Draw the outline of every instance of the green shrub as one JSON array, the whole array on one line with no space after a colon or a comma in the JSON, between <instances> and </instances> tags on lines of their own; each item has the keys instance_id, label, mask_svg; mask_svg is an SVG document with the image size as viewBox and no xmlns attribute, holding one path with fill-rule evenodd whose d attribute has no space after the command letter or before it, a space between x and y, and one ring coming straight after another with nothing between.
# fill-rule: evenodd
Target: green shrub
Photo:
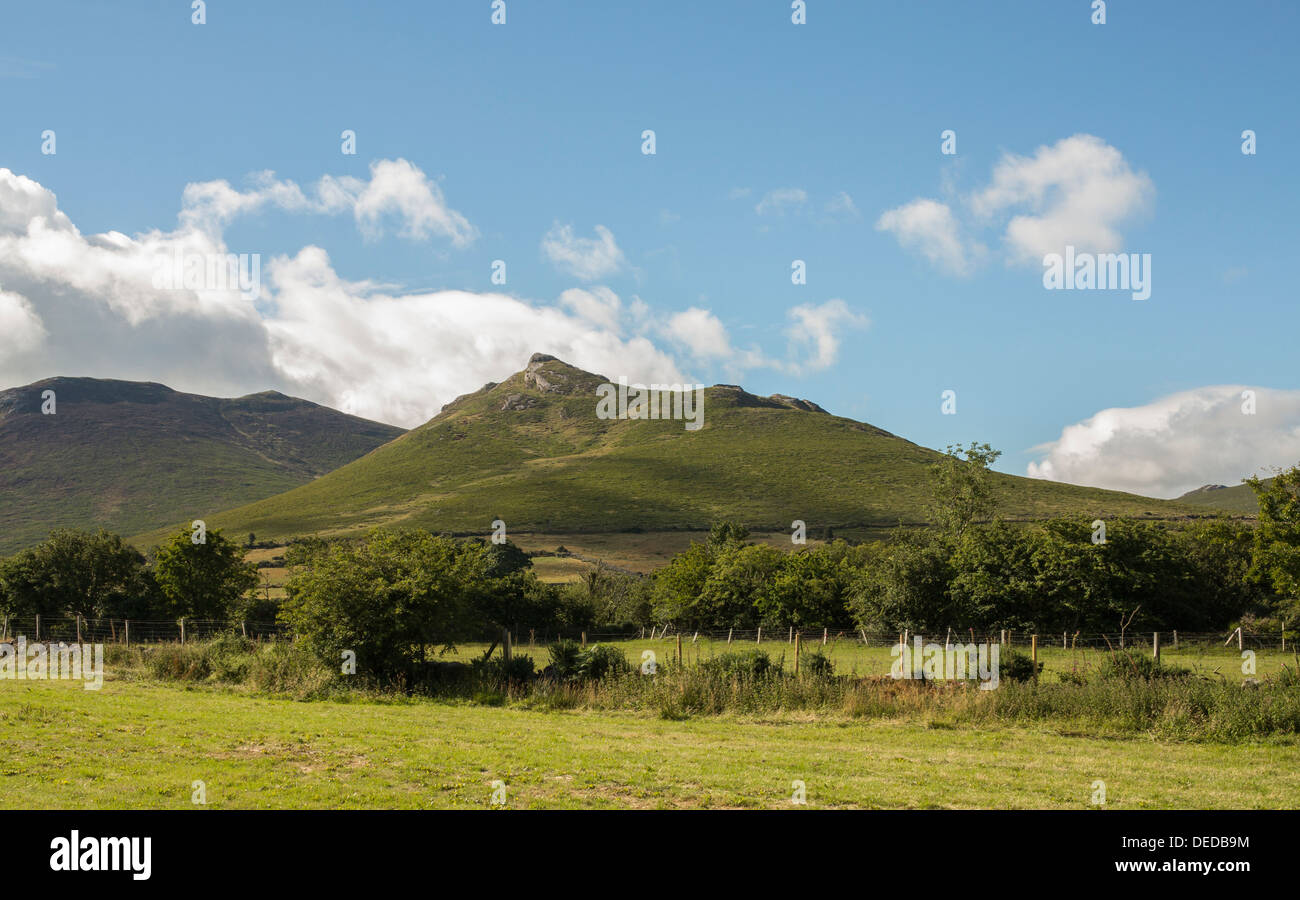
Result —
<instances>
[{"instance_id":1,"label":"green shrub","mask_svg":"<svg viewBox=\"0 0 1300 900\"><path fill-rule=\"evenodd\" d=\"M1104 658L1098 669L1099 676L1103 679L1127 681L1132 680L1152 681L1162 679L1182 679L1190 677L1191 671L1185 668L1165 664L1144 651L1130 649L1114 651Z\"/></svg>"},{"instance_id":2,"label":"green shrub","mask_svg":"<svg viewBox=\"0 0 1300 900\"><path fill-rule=\"evenodd\" d=\"M579 664L579 676L585 679L600 680L613 676L623 675L631 672L632 668L623 651L613 646L596 644L581 653Z\"/></svg>"},{"instance_id":3,"label":"green shrub","mask_svg":"<svg viewBox=\"0 0 1300 900\"><path fill-rule=\"evenodd\" d=\"M1042 672L1045 663L1039 662L1036 666L1031 655L1010 647L1003 646L1000 651L998 665L999 679L1014 682L1024 682L1031 681Z\"/></svg>"},{"instance_id":4,"label":"green shrub","mask_svg":"<svg viewBox=\"0 0 1300 900\"><path fill-rule=\"evenodd\" d=\"M754 648L746 650L727 652L700 663L706 671L729 677L738 677L752 679L760 678L770 673L780 673L780 666L774 666L767 652Z\"/></svg>"},{"instance_id":5,"label":"green shrub","mask_svg":"<svg viewBox=\"0 0 1300 900\"><path fill-rule=\"evenodd\" d=\"M803 653L800 662L800 670L803 674L816 678L831 678L834 674L834 663L819 648Z\"/></svg>"}]
</instances>

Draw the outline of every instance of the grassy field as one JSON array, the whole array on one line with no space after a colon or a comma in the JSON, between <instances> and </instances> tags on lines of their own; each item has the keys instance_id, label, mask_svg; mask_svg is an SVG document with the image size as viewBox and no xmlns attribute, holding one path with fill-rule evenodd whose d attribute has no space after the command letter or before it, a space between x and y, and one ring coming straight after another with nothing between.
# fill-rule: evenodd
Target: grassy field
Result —
<instances>
[{"instance_id":1,"label":"grassy field","mask_svg":"<svg viewBox=\"0 0 1300 900\"><path fill-rule=\"evenodd\" d=\"M1242 657L1235 647L1182 643L1176 652L1168 643L1170 637L1165 635L1160 659L1166 664L1190 669L1197 674L1223 678L1230 682L1239 682L1249 677L1261 678L1279 673L1284 665L1297 669L1297 662L1289 641L1285 654L1276 648L1256 651L1254 676L1242 672ZM803 650L822 650L834 663L836 674L864 677L888 675L893 659L890 646L865 646L858 640L845 637L831 640L822 648L819 631L816 640L803 640ZM784 660L787 670L793 667L793 646L787 641L787 632L783 631L756 645L753 638L728 645L725 639L712 640L702 637L693 643L690 635L683 637L683 656L686 664L693 665L730 650L750 649L756 646L766 651L775 663ZM1058 681L1061 672L1087 672L1099 666L1110 653L1104 648L1061 649L1058 636L1056 646L1040 643L1039 659L1044 665L1043 680L1049 683ZM659 660L671 660L676 651L676 639L670 635L668 639L620 639L609 641L623 651L630 661L640 662L644 650L653 650ZM549 662L548 651L539 633L534 647L529 647L526 633L520 636L514 653L533 656L539 670ZM466 661L486 651L488 644L462 644L446 657ZM1015 649L1029 654L1028 642L1016 639ZM936 642L944 642L941 634Z\"/></svg>"},{"instance_id":2,"label":"grassy field","mask_svg":"<svg viewBox=\"0 0 1300 900\"><path fill-rule=\"evenodd\" d=\"M493 780L506 783L506 808L800 808L791 803L793 781L806 783L807 808L1091 808L1095 780L1106 782L1106 808L1296 808L1300 803L1300 745L1292 740L1230 745L1102 739L1028 728L971 729L931 727L922 722L819 720L797 716L664 720L628 714L553 712L417 701L291 702L216 688L192 688L110 679L98 693L64 682L0 682L0 724L10 738L0 769L0 806L7 808L192 808L193 781L203 781L210 808L490 808Z\"/></svg>"}]
</instances>

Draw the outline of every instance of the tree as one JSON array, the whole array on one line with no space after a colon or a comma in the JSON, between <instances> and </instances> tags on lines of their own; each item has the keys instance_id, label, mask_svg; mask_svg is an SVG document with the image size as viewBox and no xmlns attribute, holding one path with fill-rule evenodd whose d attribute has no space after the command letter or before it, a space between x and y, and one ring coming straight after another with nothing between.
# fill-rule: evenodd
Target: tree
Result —
<instances>
[{"instance_id":1,"label":"tree","mask_svg":"<svg viewBox=\"0 0 1300 900\"><path fill-rule=\"evenodd\" d=\"M167 542L154 549L155 578L172 616L227 621L245 593L255 588L257 581L256 568L244 561L242 550L218 531L207 531L204 543L193 544L190 530L181 529Z\"/></svg>"},{"instance_id":2,"label":"tree","mask_svg":"<svg viewBox=\"0 0 1300 900\"><path fill-rule=\"evenodd\" d=\"M378 528L356 541L316 544L299 552L296 570L287 583L281 616L320 660L337 672L344 651L355 653L358 670L381 684L404 678L408 686L414 685L429 645L450 649L454 643L482 628L482 613L474 608L487 588L485 573L486 558L482 545L460 545L448 537L436 537L422 530Z\"/></svg>"},{"instance_id":3,"label":"tree","mask_svg":"<svg viewBox=\"0 0 1300 900\"><path fill-rule=\"evenodd\" d=\"M1280 596L1294 600L1300 597L1300 464L1278 474L1268 482L1255 477L1246 480L1255 494L1259 505L1258 524L1255 534L1251 575L1258 580L1267 579Z\"/></svg>"},{"instance_id":4,"label":"tree","mask_svg":"<svg viewBox=\"0 0 1300 900\"><path fill-rule=\"evenodd\" d=\"M939 462L931 466L931 486L932 500L929 512L931 522L949 534L958 537L976 520L991 518L996 508L989 468L1002 454L989 445L972 442L964 451L959 445L950 445Z\"/></svg>"},{"instance_id":5,"label":"tree","mask_svg":"<svg viewBox=\"0 0 1300 900\"><path fill-rule=\"evenodd\" d=\"M950 592L953 571L951 562L953 551L949 538L943 534L910 532L899 529L888 544L877 550L875 555L860 572L849 590L849 607L858 625L865 628L926 630L942 628L962 622L967 618L966 612L954 606Z\"/></svg>"},{"instance_id":6,"label":"tree","mask_svg":"<svg viewBox=\"0 0 1300 900\"><path fill-rule=\"evenodd\" d=\"M119 535L102 530L96 533L59 529L52 532L46 541L0 563L0 606L7 615L81 616L89 618L146 616L151 612L156 599L156 590L142 554L124 542Z\"/></svg>"}]
</instances>

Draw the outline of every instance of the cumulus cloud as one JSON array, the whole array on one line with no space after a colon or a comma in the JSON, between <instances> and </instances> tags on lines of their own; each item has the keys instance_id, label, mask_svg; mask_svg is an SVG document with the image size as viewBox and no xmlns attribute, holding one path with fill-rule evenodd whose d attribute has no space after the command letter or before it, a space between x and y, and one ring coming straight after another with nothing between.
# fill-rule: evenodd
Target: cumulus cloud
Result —
<instances>
[{"instance_id":1,"label":"cumulus cloud","mask_svg":"<svg viewBox=\"0 0 1300 900\"><path fill-rule=\"evenodd\" d=\"M462 214L449 207L439 186L415 165L404 159L373 161L369 181L350 176L323 176L309 193L291 181L277 179L272 171L255 173L247 190L236 190L225 180L191 183L184 189L180 219L182 225L209 232L217 232L234 218L271 206L287 211L323 214L352 213L361 232L369 239L381 238L386 221L397 221L399 235L416 241L441 236L457 247L469 246L478 236L478 231Z\"/></svg>"},{"instance_id":2,"label":"cumulus cloud","mask_svg":"<svg viewBox=\"0 0 1300 900\"><path fill-rule=\"evenodd\" d=\"M160 381L180 390L228 396L273 388L367 417L406 426L420 425L456 396L521 369L531 352L546 352L593 372L644 382L686 382L690 373L655 342L662 338L681 348L695 366L717 366L732 374L762 365L793 372L825 367L837 353L835 330L856 319L841 302L795 308L789 338L802 359L770 360L755 348L737 348L713 312L696 307L673 316L655 315L639 296L625 302L605 285L568 289L552 304L499 294L448 290L410 294L382 281L342 279L324 249L313 246L262 261L261 300L230 286L188 289L160 287L157 275L179 257L228 255L221 226L233 218L270 208L325 214L351 209L362 221L391 209L411 233L441 228L414 207L391 206L386 179L404 177L372 166L374 193L367 201L367 187L324 179L309 192L264 173L240 191L221 181L187 186L177 229L128 235L114 231L84 236L59 209L56 196L35 181L0 168L0 387L14 386L57 374Z\"/></svg>"},{"instance_id":3,"label":"cumulus cloud","mask_svg":"<svg viewBox=\"0 0 1300 900\"><path fill-rule=\"evenodd\" d=\"M955 274L966 274L978 249L963 238L960 227L949 206L933 199L922 198L883 213L876 223L876 229L893 233L903 247L920 252L931 262Z\"/></svg>"},{"instance_id":4,"label":"cumulus cloud","mask_svg":"<svg viewBox=\"0 0 1300 900\"><path fill-rule=\"evenodd\" d=\"M804 304L790 309L789 316L795 321L786 333L794 346L805 350L804 360L788 364L788 368L795 372L824 370L837 361L842 331L848 328L866 328L870 321L864 316L853 312L842 299L832 299L820 305Z\"/></svg>"},{"instance_id":5,"label":"cumulus cloud","mask_svg":"<svg viewBox=\"0 0 1300 900\"><path fill-rule=\"evenodd\" d=\"M1300 391L1222 385L1202 387L1168 396L1143 406L1106 409L1079 423L1065 427L1057 440L1035 448L1044 457L1028 466L1029 476L1126 491L1170 499L1206 483L1238 484L1244 476L1300 462ZM1244 391L1254 391L1254 414L1243 413Z\"/></svg>"},{"instance_id":6,"label":"cumulus cloud","mask_svg":"<svg viewBox=\"0 0 1300 900\"><path fill-rule=\"evenodd\" d=\"M995 167L991 184L972 198L972 208L977 215L988 217L1024 209L1010 218L1004 236L1013 259L1038 261L1047 253L1062 253L1067 244L1087 252L1109 252L1121 249L1122 237L1117 226L1146 208L1154 191L1148 175L1134 172L1119 151L1096 136L1081 134L1039 148L1032 158L1006 154Z\"/></svg>"},{"instance_id":7,"label":"cumulus cloud","mask_svg":"<svg viewBox=\"0 0 1300 900\"><path fill-rule=\"evenodd\" d=\"M920 198L884 213L877 222L878 229L892 232L904 247L921 253L936 264L956 274L966 273L983 254L983 247L965 233L1005 226L1001 236L1009 263L1036 264L1048 253L1062 253L1068 244L1083 252L1112 252L1124 249L1120 226L1148 209L1155 191L1148 175L1133 170L1120 151L1094 135L1078 134L1039 148L1029 157L1006 153L994 167L989 184L968 196L959 210L937 200Z\"/></svg>"},{"instance_id":8,"label":"cumulus cloud","mask_svg":"<svg viewBox=\"0 0 1300 900\"><path fill-rule=\"evenodd\" d=\"M561 271L585 281L593 281L617 273L625 263L624 255L610 230L602 225L595 225L595 238L577 237L571 225L556 222L542 240L542 249L547 258Z\"/></svg>"}]
</instances>

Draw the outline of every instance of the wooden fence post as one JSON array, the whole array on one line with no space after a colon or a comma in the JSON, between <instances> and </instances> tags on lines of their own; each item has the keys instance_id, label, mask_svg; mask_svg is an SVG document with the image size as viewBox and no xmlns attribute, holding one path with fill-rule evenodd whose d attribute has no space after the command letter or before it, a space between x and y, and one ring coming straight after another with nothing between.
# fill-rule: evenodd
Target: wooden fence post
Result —
<instances>
[{"instance_id":1,"label":"wooden fence post","mask_svg":"<svg viewBox=\"0 0 1300 900\"><path fill-rule=\"evenodd\" d=\"M82 643L81 621L82 617L78 613L75 618L76 624L76 639L78 644Z\"/></svg>"},{"instance_id":2,"label":"wooden fence post","mask_svg":"<svg viewBox=\"0 0 1300 900\"><path fill-rule=\"evenodd\" d=\"M761 638L762 630L760 625L757 630L756 644L761 644Z\"/></svg>"},{"instance_id":3,"label":"wooden fence post","mask_svg":"<svg viewBox=\"0 0 1300 900\"><path fill-rule=\"evenodd\" d=\"M1178 631L1174 629L1173 634L1173 647L1174 651L1178 651Z\"/></svg>"},{"instance_id":4,"label":"wooden fence post","mask_svg":"<svg viewBox=\"0 0 1300 900\"><path fill-rule=\"evenodd\" d=\"M681 634L679 631L676 637L676 654L677 662L679 666L682 664L682 641Z\"/></svg>"},{"instance_id":5,"label":"wooden fence post","mask_svg":"<svg viewBox=\"0 0 1300 900\"><path fill-rule=\"evenodd\" d=\"M794 639L794 634L792 625L789 628L788 643L793 643Z\"/></svg>"},{"instance_id":6,"label":"wooden fence post","mask_svg":"<svg viewBox=\"0 0 1300 900\"><path fill-rule=\"evenodd\" d=\"M828 636L828 628L824 627L822 642L822 645L825 646L827 642ZM1285 642L1285 637L1283 637L1283 645Z\"/></svg>"},{"instance_id":7,"label":"wooden fence post","mask_svg":"<svg viewBox=\"0 0 1300 900\"><path fill-rule=\"evenodd\" d=\"M800 635L794 634L794 641L795 671L796 677L800 672Z\"/></svg>"},{"instance_id":8,"label":"wooden fence post","mask_svg":"<svg viewBox=\"0 0 1300 900\"><path fill-rule=\"evenodd\" d=\"M581 646L584 650L587 645L587 634L584 630L581 634Z\"/></svg>"},{"instance_id":9,"label":"wooden fence post","mask_svg":"<svg viewBox=\"0 0 1300 900\"><path fill-rule=\"evenodd\" d=\"M124 621L124 637L125 645L129 648L130 639L129 630L129 619Z\"/></svg>"},{"instance_id":10,"label":"wooden fence post","mask_svg":"<svg viewBox=\"0 0 1300 900\"><path fill-rule=\"evenodd\" d=\"M1242 628L1240 625L1237 630L1238 646L1239 651L1243 649L1243 639Z\"/></svg>"},{"instance_id":11,"label":"wooden fence post","mask_svg":"<svg viewBox=\"0 0 1300 900\"><path fill-rule=\"evenodd\" d=\"M530 628L529 635L529 645L530 649L534 647L535 639L535 629ZM644 629L642 626L641 631L641 636L644 637Z\"/></svg>"},{"instance_id":12,"label":"wooden fence post","mask_svg":"<svg viewBox=\"0 0 1300 900\"><path fill-rule=\"evenodd\" d=\"M503 653L504 659L507 663L512 660L512 643L510 630L507 628L503 630Z\"/></svg>"},{"instance_id":13,"label":"wooden fence post","mask_svg":"<svg viewBox=\"0 0 1300 900\"><path fill-rule=\"evenodd\" d=\"M1035 633L1031 638L1031 650L1035 683L1038 679L1038 659L1037 636Z\"/></svg>"},{"instance_id":14,"label":"wooden fence post","mask_svg":"<svg viewBox=\"0 0 1300 900\"><path fill-rule=\"evenodd\" d=\"M35 640L39 642L40 638L40 626L41 616L38 614L36 614L35 619Z\"/></svg>"},{"instance_id":15,"label":"wooden fence post","mask_svg":"<svg viewBox=\"0 0 1300 900\"><path fill-rule=\"evenodd\" d=\"M732 642L732 633L733 629L729 627L727 642L728 646L730 646Z\"/></svg>"},{"instance_id":16,"label":"wooden fence post","mask_svg":"<svg viewBox=\"0 0 1300 900\"><path fill-rule=\"evenodd\" d=\"M183 616L179 621L180 629L180 641L181 645L185 645L185 621Z\"/></svg>"},{"instance_id":17,"label":"wooden fence post","mask_svg":"<svg viewBox=\"0 0 1300 900\"><path fill-rule=\"evenodd\" d=\"M246 620L241 620L241 632L242 636L246 639L247 637Z\"/></svg>"},{"instance_id":18,"label":"wooden fence post","mask_svg":"<svg viewBox=\"0 0 1300 900\"><path fill-rule=\"evenodd\" d=\"M1153 658L1159 663L1160 657L1159 632L1153 632Z\"/></svg>"}]
</instances>

